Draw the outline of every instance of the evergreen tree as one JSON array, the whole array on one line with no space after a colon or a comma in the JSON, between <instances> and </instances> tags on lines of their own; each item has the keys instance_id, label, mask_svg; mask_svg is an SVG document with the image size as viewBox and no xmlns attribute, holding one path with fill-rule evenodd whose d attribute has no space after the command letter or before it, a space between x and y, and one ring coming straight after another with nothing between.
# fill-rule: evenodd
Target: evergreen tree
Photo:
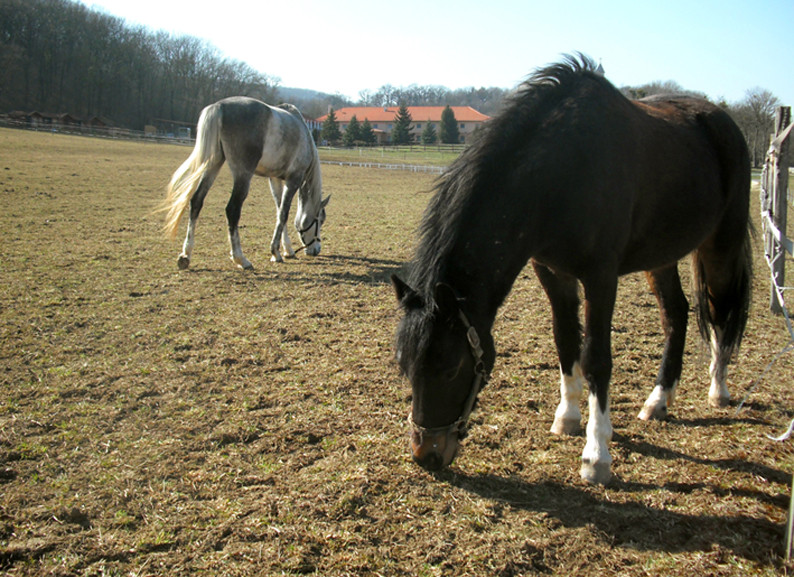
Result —
<instances>
[{"instance_id":1,"label":"evergreen tree","mask_svg":"<svg viewBox=\"0 0 794 577\"><path fill-rule=\"evenodd\" d=\"M353 115L345 131L343 138L343 145L347 147L354 146L356 142L361 140L361 126L355 115Z\"/></svg>"},{"instance_id":2,"label":"evergreen tree","mask_svg":"<svg viewBox=\"0 0 794 577\"><path fill-rule=\"evenodd\" d=\"M372 145L376 143L376 137L369 121L366 117L360 126L360 139L364 144L368 145Z\"/></svg>"},{"instance_id":3,"label":"evergreen tree","mask_svg":"<svg viewBox=\"0 0 794 577\"><path fill-rule=\"evenodd\" d=\"M429 119L421 135L421 140L422 144L426 145L430 145L435 144L438 138L435 128Z\"/></svg>"},{"instance_id":4,"label":"evergreen tree","mask_svg":"<svg viewBox=\"0 0 794 577\"><path fill-rule=\"evenodd\" d=\"M321 134L322 139L330 143L334 143L339 141L341 137L340 131L334 110L331 108L328 115L323 123Z\"/></svg>"},{"instance_id":5,"label":"evergreen tree","mask_svg":"<svg viewBox=\"0 0 794 577\"><path fill-rule=\"evenodd\" d=\"M457 121L455 117L454 112L448 104L442 112L439 133L439 137L442 143L447 144L458 144L460 140L460 136Z\"/></svg>"},{"instance_id":6,"label":"evergreen tree","mask_svg":"<svg viewBox=\"0 0 794 577\"><path fill-rule=\"evenodd\" d=\"M398 145L411 143L413 139L413 135L411 133L412 129L411 125L413 120L407 107L405 104L401 104L395 117L394 122L394 126L392 132L392 143Z\"/></svg>"}]
</instances>

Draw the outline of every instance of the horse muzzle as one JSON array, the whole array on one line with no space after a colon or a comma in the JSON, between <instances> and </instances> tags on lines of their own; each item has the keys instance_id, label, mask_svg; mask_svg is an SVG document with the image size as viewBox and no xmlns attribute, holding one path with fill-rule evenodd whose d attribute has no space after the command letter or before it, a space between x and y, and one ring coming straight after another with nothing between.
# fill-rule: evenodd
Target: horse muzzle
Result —
<instances>
[{"instance_id":1,"label":"horse muzzle","mask_svg":"<svg viewBox=\"0 0 794 577\"><path fill-rule=\"evenodd\" d=\"M318 240L305 247L304 252L309 256L318 256L321 251L321 244L319 240Z\"/></svg>"},{"instance_id":2,"label":"horse muzzle","mask_svg":"<svg viewBox=\"0 0 794 577\"><path fill-rule=\"evenodd\" d=\"M439 471L450 465L456 456L459 446L459 438L457 432L444 432L437 434L432 434L414 429L411 433L410 440L411 451L413 460L423 468L429 471Z\"/></svg>"}]
</instances>

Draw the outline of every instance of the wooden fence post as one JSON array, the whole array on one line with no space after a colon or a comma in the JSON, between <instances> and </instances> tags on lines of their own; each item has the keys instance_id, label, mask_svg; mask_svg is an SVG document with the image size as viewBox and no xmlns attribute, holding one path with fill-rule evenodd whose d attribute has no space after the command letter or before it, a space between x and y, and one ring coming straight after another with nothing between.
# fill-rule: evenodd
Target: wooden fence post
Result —
<instances>
[{"instance_id":1,"label":"wooden fence post","mask_svg":"<svg viewBox=\"0 0 794 577\"><path fill-rule=\"evenodd\" d=\"M778 142L779 138L791 122L791 107L778 107L775 116L775 131L767 160L769 172L768 176L771 187L771 217L774 224L784 236L787 230L788 180L788 167L785 161L785 157L789 139L785 138ZM786 252L780 241L774 238L768 238L768 253L771 258L772 274L774 281L770 295L770 311L780 316L783 312L775 286L780 287L785 286L785 270Z\"/></svg>"}]
</instances>

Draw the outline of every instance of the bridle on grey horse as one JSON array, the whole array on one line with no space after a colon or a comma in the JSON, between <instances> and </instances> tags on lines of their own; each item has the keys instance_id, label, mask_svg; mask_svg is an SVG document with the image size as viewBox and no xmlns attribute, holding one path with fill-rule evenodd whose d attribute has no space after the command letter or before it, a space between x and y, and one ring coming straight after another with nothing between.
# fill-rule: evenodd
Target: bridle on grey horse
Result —
<instances>
[{"instance_id":1,"label":"bridle on grey horse","mask_svg":"<svg viewBox=\"0 0 794 577\"><path fill-rule=\"evenodd\" d=\"M456 433L459 439L464 439L468 432L468 421L478 394L487 383L487 374L483 358L483 351L478 333L463 312L459 310L459 317L467 331L466 335L474 361L474 379L462 412L458 419L449 425L437 427L427 428L418 425L413 418L413 414L410 415L410 421L414 431L419 433L423 436L438 436L444 434Z\"/></svg>"},{"instance_id":2,"label":"bridle on grey horse","mask_svg":"<svg viewBox=\"0 0 794 577\"><path fill-rule=\"evenodd\" d=\"M302 243L303 241L303 234L309 231L313 227L315 227L315 233L314 238L310 242L306 244L302 244L302 246L294 250L298 252L307 248L320 241L319 232L320 222L318 217L315 217L314 219L306 228L298 230Z\"/></svg>"}]
</instances>

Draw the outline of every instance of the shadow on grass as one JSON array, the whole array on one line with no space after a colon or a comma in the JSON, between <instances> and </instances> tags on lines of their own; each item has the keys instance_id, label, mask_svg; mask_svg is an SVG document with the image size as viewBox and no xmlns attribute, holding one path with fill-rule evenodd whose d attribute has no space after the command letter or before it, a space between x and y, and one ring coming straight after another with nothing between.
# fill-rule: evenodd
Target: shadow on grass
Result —
<instances>
[{"instance_id":1,"label":"shadow on grass","mask_svg":"<svg viewBox=\"0 0 794 577\"><path fill-rule=\"evenodd\" d=\"M712 503L714 512L721 510L720 500L727 497L752 499L766 508L773 507L784 511L788 505L788 496L776 493L771 485L768 493L745 489L720 487L708 482L682 483L667 483L661 478L659 484L636 483L616 478L603 490L580 482L568 485L551 481L529 483L521 479L484 473L470 474L457 468L434 474L437 479L481 497L519 509L546 515L569 528L592 526L605 536L610 546L619 546L644 551L657 551L670 553L693 552L713 553L718 548L755 563L780 567L784 547L784 526L750 514L718 515L688 514L679 510L668 510L665 504L645 504L642 495L628 499L614 498L615 494L642 493L652 500L663 490L674 499L700 490ZM788 485L792 477L786 473L767 466L738 459L713 459L688 455L643 442L634 442L625 438L616 438L615 442L648 458L683 460L717 469L762 476L773 482Z\"/></svg>"},{"instance_id":2,"label":"shadow on grass","mask_svg":"<svg viewBox=\"0 0 794 577\"><path fill-rule=\"evenodd\" d=\"M321 255L316 257L300 256L295 259L289 259L282 263L273 263L255 264L253 269L244 271L230 264L228 268L218 268L202 266L194 266L187 270L178 272L182 274L195 275L210 274L215 275L219 274L228 275L233 274L246 275L250 278L260 281L278 280L304 283L319 282L326 284L374 284L389 283L391 274L405 275L405 265L403 261L337 254Z\"/></svg>"}]
</instances>

